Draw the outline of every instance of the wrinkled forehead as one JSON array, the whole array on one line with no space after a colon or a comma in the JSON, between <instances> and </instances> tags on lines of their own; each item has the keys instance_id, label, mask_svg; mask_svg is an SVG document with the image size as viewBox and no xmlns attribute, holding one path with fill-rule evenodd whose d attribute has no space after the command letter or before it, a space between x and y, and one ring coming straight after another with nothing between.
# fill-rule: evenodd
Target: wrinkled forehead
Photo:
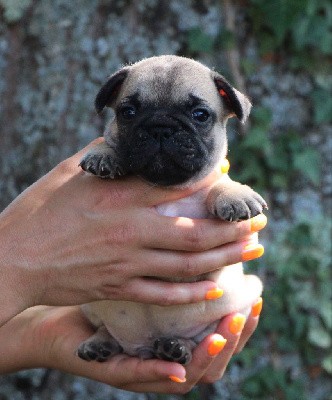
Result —
<instances>
[{"instance_id":1,"label":"wrinkled forehead","mask_svg":"<svg viewBox=\"0 0 332 400\"><path fill-rule=\"evenodd\" d=\"M150 63L146 62L139 65L134 65L125 83L123 94L124 97L136 95L140 101L161 105L174 104L174 102L181 103L188 101L189 96L193 95L201 99L210 104L218 104L219 99L217 90L211 76L211 71L206 67L197 63L174 63L160 62Z\"/></svg>"}]
</instances>

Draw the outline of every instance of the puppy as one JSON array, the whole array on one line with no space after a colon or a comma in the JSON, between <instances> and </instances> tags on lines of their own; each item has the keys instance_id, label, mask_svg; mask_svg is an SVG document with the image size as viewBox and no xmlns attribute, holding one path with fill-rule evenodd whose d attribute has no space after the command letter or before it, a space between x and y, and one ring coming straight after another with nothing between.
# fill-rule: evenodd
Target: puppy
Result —
<instances>
[{"instance_id":1,"label":"puppy","mask_svg":"<svg viewBox=\"0 0 332 400\"><path fill-rule=\"evenodd\" d=\"M146 59L123 68L111 76L98 93L95 103L98 114L107 106L115 110L115 116L105 130L105 142L96 146L84 156L80 164L84 170L103 178L112 178L127 174L135 174L154 185L179 188L187 187L203 178L220 166L227 153L226 123L229 117L236 116L242 123L246 120L252 107L249 100L229 84L224 77L196 61L178 56L160 56ZM97 301L83 306L83 311L96 328L97 332L78 347L77 355L85 360L104 361L110 357L121 352L146 359L155 357L184 364L190 363L192 350L206 335L213 332L222 316L237 311L248 315L252 304L262 293L262 284L256 276L244 276L241 264L235 264L196 278L194 280L214 280L223 291L223 296L219 299L185 305L164 307L125 301ZM161 205L157 209L162 215L201 218L215 217L228 221L240 221L256 216L268 207L262 197L247 186L233 181L224 173L214 187L204 189L187 198ZM194 279L182 279L169 277L169 281L193 281Z\"/></svg>"}]
</instances>

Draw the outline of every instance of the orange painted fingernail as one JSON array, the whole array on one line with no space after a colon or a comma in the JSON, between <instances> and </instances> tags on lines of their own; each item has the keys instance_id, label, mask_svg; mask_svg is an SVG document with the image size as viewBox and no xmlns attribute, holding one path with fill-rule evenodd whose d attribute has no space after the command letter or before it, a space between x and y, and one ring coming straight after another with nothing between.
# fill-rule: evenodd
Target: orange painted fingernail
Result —
<instances>
[{"instance_id":1,"label":"orange painted fingernail","mask_svg":"<svg viewBox=\"0 0 332 400\"><path fill-rule=\"evenodd\" d=\"M225 346L227 342L227 339L223 338L221 335L217 334L213 336L215 337L214 338L213 341L209 344L208 349L208 354L213 357L214 356L218 355L221 352Z\"/></svg>"},{"instance_id":2,"label":"orange painted fingernail","mask_svg":"<svg viewBox=\"0 0 332 400\"><path fill-rule=\"evenodd\" d=\"M172 375L170 375L169 378L171 380L174 382L178 383L182 383L186 382L186 378L184 378L182 379Z\"/></svg>"},{"instance_id":3,"label":"orange painted fingernail","mask_svg":"<svg viewBox=\"0 0 332 400\"><path fill-rule=\"evenodd\" d=\"M224 173L228 173L228 172L230 168L230 164L228 160L226 159L224 159L221 164L221 172Z\"/></svg>"},{"instance_id":4,"label":"orange painted fingernail","mask_svg":"<svg viewBox=\"0 0 332 400\"><path fill-rule=\"evenodd\" d=\"M245 246L242 252L242 261L248 261L261 257L264 253L264 247L260 244L249 244Z\"/></svg>"},{"instance_id":5,"label":"orange painted fingernail","mask_svg":"<svg viewBox=\"0 0 332 400\"><path fill-rule=\"evenodd\" d=\"M264 214L260 214L250 219L251 225L251 232L256 232L262 229L266 226L267 222L267 218Z\"/></svg>"},{"instance_id":6,"label":"orange painted fingernail","mask_svg":"<svg viewBox=\"0 0 332 400\"><path fill-rule=\"evenodd\" d=\"M254 317L258 317L260 314L262 310L263 303L263 299L260 297L258 300L252 307L251 315Z\"/></svg>"},{"instance_id":7,"label":"orange painted fingernail","mask_svg":"<svg viewBox=\"0 0 332 400\"><path fill-rule=\"evenodd\" d=\"M212 300L216 299L221 298L224 292L222 289L218 288L215 288L210 290L206 293L205 298L207 300Z\"/></svg>"},{"instance_id":8,"label":"orange painted fingernail","mask_svg":"<svg viewBox=\"0 0 332 400\"><path fill-rule=\"evenodd\" d=\"M234 315L229 325L229 330L232 334L236 335L238 334L243 330L246 319L244 315L239 313L235 315Z\"/></svg>"}]
</instances>

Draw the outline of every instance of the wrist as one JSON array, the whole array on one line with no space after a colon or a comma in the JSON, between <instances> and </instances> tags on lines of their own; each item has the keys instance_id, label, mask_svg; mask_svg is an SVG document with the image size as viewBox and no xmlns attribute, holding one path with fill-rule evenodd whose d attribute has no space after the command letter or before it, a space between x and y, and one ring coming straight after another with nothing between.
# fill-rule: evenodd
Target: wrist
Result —
<instances>
[{"instance_id":1,"label":"wrist","mask_svg":"<svg viewBox=\"0 0 332 400\"><path fill-rule=\"evenodd\" d=\"M43 344L35 334L35 326L37 326L41 317L40 317L37 306L26 310L12 318L0 328L0 352L2 356L0 359L0 374L5 374L15 372L24 369L35 368L42 365L43 353Z\"/></svg>"},{"instance_id":2,"label":"wrist","mask_svg":"<svg viewBox=\"0 0 332 400\"><path fill-rule=\"evenodd\" d=\"M0 235L1 239L0 244L0 289L1 293L0 312L0 326L25 309L33 305L33 299L31 295L32 292L30 286L32 280L28 272L24 267L22 262L19 261L20 254L19 249L12 244L14 241L5 234L7 229L3 229L0 225Z\"/></svg>"},{"instance_id":3,"label":"wrist","mask_svg":"<svg viewBox=\"0 0 332 400\"><path fill-rule=\"evenodd\" d=\"M0 283L1 291L0 314L0 327L12 318L30 306L30 303L26 297L23 293L21 280L23 280L16 271L13 271L14 268L2 265L0 265L1 285ZM1 252L0 255L1 258Z\"/></svg>"}]
</instances>

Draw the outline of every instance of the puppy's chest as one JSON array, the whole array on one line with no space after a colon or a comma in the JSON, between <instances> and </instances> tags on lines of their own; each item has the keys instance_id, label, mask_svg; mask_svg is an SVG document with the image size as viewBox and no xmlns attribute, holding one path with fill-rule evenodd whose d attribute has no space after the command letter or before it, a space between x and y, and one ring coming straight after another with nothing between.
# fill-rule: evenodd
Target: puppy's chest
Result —
<instances>
[{"instance_id":1,"label":"puppy's chest","mask_svg":"<svg viewBox=\"0 0 332 400\"><path fill-rule=\"evenodd\" d=\"M199 191L188 197L183 198L176 201L161 204L156 207L157 212L162 215L172 217L176 217L199 218L197 219L206 218L212 218L212 215L208 211L206 204L206 199L210 188L206 188Z\"/></svg>"},{"instance_id":2,"label":"puppy's chest","mask_svg":"<svg viewBox=\"0 0 332 400\"><path fill-rule=\"evenodd\" d=\"M177 201L162 204L156 207L159 214L170 217L183 217L199 219L206 218L214 218L208 211L206 204L206 199L209 191L210 190L206 188L199 191L195 193L191 196L183 198ZM209 274L204 274L204 275L183 279L185 278L172 277L164 280L175 282L192 282L200 280L204 280L209 279Z\"/></svg>"}]
</instances>

